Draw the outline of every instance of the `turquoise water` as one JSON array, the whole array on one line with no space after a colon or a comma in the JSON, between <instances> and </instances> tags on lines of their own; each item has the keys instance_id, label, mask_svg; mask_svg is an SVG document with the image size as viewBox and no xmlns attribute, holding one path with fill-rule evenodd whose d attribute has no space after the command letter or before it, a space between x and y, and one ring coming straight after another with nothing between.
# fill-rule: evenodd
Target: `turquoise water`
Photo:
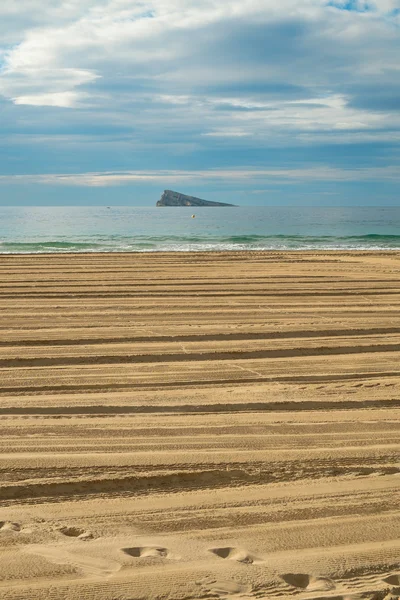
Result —
<instances>
[{"instance_id":1,"label":"turquoise water","mask_svg":"<svg viewBox=\"0 0 400 600\"><path fill-rule=\"evenodd\" d=\"M338 208L298 207L171 208L103 207L0 207L0 253L93 252L115 252L171 250L180 251L268 249L286 250L317 249L400 249L400 207L342 207Z\"/></svg>"}]
</instances>

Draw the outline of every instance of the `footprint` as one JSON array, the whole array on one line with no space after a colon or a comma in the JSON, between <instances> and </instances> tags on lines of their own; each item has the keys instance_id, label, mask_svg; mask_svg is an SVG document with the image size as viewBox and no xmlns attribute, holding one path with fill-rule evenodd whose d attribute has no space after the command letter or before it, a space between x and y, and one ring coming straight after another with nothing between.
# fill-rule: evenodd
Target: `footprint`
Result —
<instances>
[{"instance_id":1,"label":"footprint","mask_svg":"<svg viewBox=\"0 0 400 600\"><path fill-rule=\"evenodd\" d=\"M395 574L384 578L383 581L388 584L395 587L400 586L400 574Z\"/></svg>"},{"instance_id":2,"label":"footprint","mask_svg":"<svg viewBox=\"0 0 400 600\"><path fill-rule=\"evenodd\" d=\"M169 558L173 558L173 557L169 550L166 548L158 546L144 546L142 547L123 548L122 551L126 554L133 557L140 558L150 557Z\"/></svg>"},{"instance_id":3,"label":"footprint","mask_svg":"<svg viewBox=\"0 0 400 600\"><path fill-rule=\"evenodd\" d=\"M94 535L90 532L76 527L62 527L58 529L62 534L68 537L72 537L77 538L82 540L86 540L93 539Z\"/></svg>"},{"instance_id":4,"label":"footprint","mask_svg":"<svg viewBox=\"0 0 400 600\"><path fill-rule=\"evenodd\" d=\"M251 554L247 550L235 547L224 547L220 548L212 548L208 551L224 559L232 560L243 563L248 564L259 564L264 562L261 558Z\"/></svg>"},{"instance_id":5,"label":"footprint","mask_svg":"<svg viewBox=\"0 0 400 600\"><path fill-rule=\"evenodd\" d=\"M202 590L202 593L210 593L215 594L222 597L231 596L235 596L243 598L249 598L248 594L250 593L252 589L251 585L241 584L234 581L211 579L205 579L201 581L195 583L201 586Z\"/></svg>"},{"instance_id":6,"label":"footprint","mask_svg":"<svg viewBox=\"0 0 400 600\"><path fill-rule=\"evenodd\" d=\"M0 521L0 531L14 531L18 532L21 530L21 526L19 523L8 521Z\"/></svg>"},{"instance_id":7,"label":"footprint","mask_svg":"<svg viewBox=\"0 0 400 600\"><path fill-rule=\"evenodd\" d=\"M281 577L285 582L294 587L305 589L308 591L326 591L331 590L336 588L335 583L330 579L326 577L315 576L307 574L298 574L289 573L281 575Z\"/></svg>"}]
</instances>

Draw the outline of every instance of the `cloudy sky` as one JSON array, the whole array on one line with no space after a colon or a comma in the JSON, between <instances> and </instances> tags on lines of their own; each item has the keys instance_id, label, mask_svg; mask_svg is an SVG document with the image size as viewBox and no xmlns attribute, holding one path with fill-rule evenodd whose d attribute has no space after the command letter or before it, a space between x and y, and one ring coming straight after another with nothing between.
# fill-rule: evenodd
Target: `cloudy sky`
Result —
<instances>
[{"instance_id":1,"label":"cloudy sky","mask_svg":"<svg viewBox=\"0 0 400 600\"><path fill-rule=\"evenodd\" d=\"M0 205L33 204L74 204L153 205L165 187L211 199L251 205L400 205L400 0L63 0L9 0L0 3Z\"/></svg>"}]
</instances>

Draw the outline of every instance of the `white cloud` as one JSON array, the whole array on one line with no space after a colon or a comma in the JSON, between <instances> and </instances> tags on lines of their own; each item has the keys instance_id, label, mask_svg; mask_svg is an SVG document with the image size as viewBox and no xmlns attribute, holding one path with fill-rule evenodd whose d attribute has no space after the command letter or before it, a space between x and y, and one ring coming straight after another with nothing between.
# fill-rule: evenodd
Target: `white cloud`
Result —
<instances>
[{"instance_id":1,"label":"white cloud","mask_svg":"<svg viewBox=\"0 0 400 600\"><path fill-rule=\"evenodd\" d=\"M112 84L116 72L160 78L165 82L178 80L181 86L190 85L193 76L197 82L223 81L228 76L239 82L247 77L224 52L224 41L233 23L245 31L247 25L284 23L294 19L315 26L315 35L310 33L306 44L319 43L318 35L324 38L326 46L319 49L328 56L346 50L339 46L335 49L331 45L347 38L353 57L348 56L350 65L361 58L361 52L367 52L369 58L362 64L371 71L382 68L382 54L387 48L387 58L384 62L385 68L395 68L398 62L388 43L390 32L386 23L379 19L380 13L363 18L348 11L339 11L347 14L333 16L332 10L321 0L244 0L148 0L141 2L118 0L87 0L56 3L50 1L21 0L17 3L7 2L0 9L0 17L13 17L16 21L28 15L25 27L17 24L15 44L6 54L0 93L12 99L17 96L15 89L25 86L25 94L28 98L39 86L43 94L71 91L80 86L84 86L98 75L103 76ZM312 64L309 56L294 56L283 64L277 52L274 57L265 56L265 64L251 66L250 79L262 75L279 76L304 83L304 68L311 68L308 77L315 85L324 84L334 73L325 74L320 64L321 56L317 53ZM206 53L208 36L213 46L218 48L214 41L220 39L222 56L209 57ZM205 52L205 56L192 58L197 45ZM354 40L361 45L354 56ZM376 49L380 44L381 51L376 57ZM386 0L386 10L391 2Z\"/></svg>"},{"instance_id":2,"label":"white cloud","mask_svg":"<svg viewBox=\"0 0 400 600\"><path fill-rule=\"evenodd\" d=\"M277 183L289 185L307 181L311 182L322 181L334 183L352 181L379 181L400 182L400 168L396 165L382 167L360 168L335 168L327 166L316 165L311 167L288 169L238 168L232 169L182 170L95 172L72 174L49 174L0 176L0 184L29 184L98 187L106 187L147 182L156 182L162 185L168 185L176 183L207 183L221 181L225 183L238 182L246 182L255 185Z\"/></svg>"},{"instance_id":3,"label":"white cloud","mask_svg":"<svg viewBox=\"0 0 400 600\"><path fill-rule=\"evenodd\" d=\"M219 123L216 128L203 134L212 137L220 137L251 136L255 138L264 138L269 135L277 136L281 133L300 135L304 132L316 132L355 131L377 129L385 130L396 125L400 128L400 114L388 114L352 108L344 96L332 95L324 97L293 101L254 102L250 99L209 99L209 105L223 105L227 108L224 116L219 114L217 118L209 112L207 121L212 124L213 118ZM244 111L234 111L238 108L249 109Z\"/></svg>"},{"instance_id":4,"label":"white cloud","mask_svg":"<svg viewBox=\"0 0 400 600\"><path fill-rule=\"evenodd\" d=\"M42 106L77 107L81 105L81 101L89 95L82 91L73 91L85 84L95 81L99 76L95 73L82 69L60 68L40 68L29 66L21 66L17 71L9 66L3 70L0 80L0 93L10 98L15 104L23 105Z\"/></svg>"},{"instance_id":5,"label":"white cloud","mask_svg":"<svg viewBox=\"0 0 400 600\"><path fill-rule=\"evenodd\" d=\"M58 92L56 93L52 93L21 96L13 98L13 102L18 105L47 106L69 108L73 108L78 106L81 104L81 100L85 97L85 93L69 92Z\"/></svg>"},{"instance_id":6,"label":"white cloud","mask_svg":"<svg viewBox=\"0 0 400 600\"><path fill-rule=\"evenodd\" d=\"M235 138L236 137L245 137L252 134L243 130L234 129L228 128L225 129L218 129L214 131L202 134L203 136L210 137L222 137L222 138L226 137L230 138L231 137Z\"/></svg>"},{"instance_id":7,"label":"white cloud","mask_svg":"<svg viewBox=\"0 0 400 600\"><path fill-rule=\"evenodd\" d=\"M335 7L327 0L115 0L70 0L63 2L48 0L20 0L0 3L0 39L6 40L0 51L0 93L12 107L16 123L34 124L39 131L28 143L44 143L57 148L66 142L59 130L50 134L52 127L60 128L59 112L46 107L70 109L62 112L62 125L76 135L75 142L69 137L69 147L79 143L86 153L88 143L109 145L110 151L153 146L171 149L173 144L186 148L200 145L203 150L253 144L257 148L300 144L399 141L400 111L388 111L377 108L355 102L355 98L368 99L368 93L392 86L394 98L400 91L398 17L390 15L396 4L391 0L378 0L368 11L364 0L359 0L359 12L344 10L345 5L338 0ZM82 176L54 176L53 183L85 185L110 185L124 181L135 181L138 174L94 174ZM86 133L83 143L83 132L109 127L110 139ZM123 133L120 140L111 134L113 129ZM14 136L10 144L23 143Z\"/></svg>"}]
</instances>

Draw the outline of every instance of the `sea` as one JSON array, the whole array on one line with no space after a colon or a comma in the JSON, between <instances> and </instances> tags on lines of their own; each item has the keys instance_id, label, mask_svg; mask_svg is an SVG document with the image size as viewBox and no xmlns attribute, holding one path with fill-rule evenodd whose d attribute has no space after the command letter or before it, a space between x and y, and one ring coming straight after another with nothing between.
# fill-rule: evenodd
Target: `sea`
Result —
<instances>
[{"instance_id":1,"label":"sea","mask_svg":"<svg viewBox=\"0 0 400 600\"><path fill-rule=\"evenodd\" d=\"M198 251L291 250L385 250L400 249L400 207L210 207L43 207L0 207L0 253L9 254L19 253L116 252Z\"/></svg>"}]
</instances>

